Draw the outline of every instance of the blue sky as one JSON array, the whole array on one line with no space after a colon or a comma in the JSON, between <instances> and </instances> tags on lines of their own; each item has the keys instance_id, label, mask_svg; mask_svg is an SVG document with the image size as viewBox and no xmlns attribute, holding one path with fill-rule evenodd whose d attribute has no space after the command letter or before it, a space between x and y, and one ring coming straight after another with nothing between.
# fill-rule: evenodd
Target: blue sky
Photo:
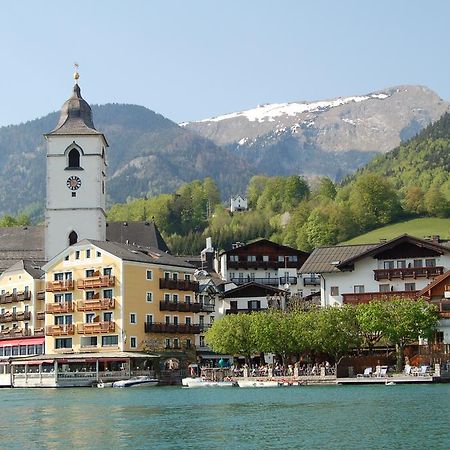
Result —
<instances>
[{"instance_id":1,"label":"blue sky","mask_svg":"<svg viewBox=\"0 0 450 450\"><path fill-rule=\"evenodd\" d=\"M80 64L80 84L84 98L92 104L113 102L141 104L177 122L194 120L254 107L260 103L323 99L344 95L361 94L400 84L423 84L434 90L445 100L450 100L450 64L447 49L450 38L450 2L434 0L338 0L272 0L212 0L208 1L168 0L78 0L74 2L22 0L2 3L0 35L2 61L0 75L0 125L18 123L36 118L58 109L71 92L74 60Z\"/></svg>"}]
</instances>

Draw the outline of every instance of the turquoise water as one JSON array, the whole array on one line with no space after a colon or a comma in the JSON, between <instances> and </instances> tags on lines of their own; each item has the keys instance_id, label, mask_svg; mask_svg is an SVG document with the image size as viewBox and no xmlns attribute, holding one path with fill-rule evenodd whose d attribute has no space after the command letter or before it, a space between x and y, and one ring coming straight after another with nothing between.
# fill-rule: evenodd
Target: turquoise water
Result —
<instances>
[{"instance_id":1,"label":"turquoise water","mask_svg":"<svg viewBox=\"0 0 450 450\"><path fill-rule=\"evenodd\" d=\"M450 384L445 385L347 386L271 388L259 389L219 388L187 389L172 387L125 389L0 389L0 449L7 449L73 449L297 449L450 449Z\"/></svg>"}]
</instances>

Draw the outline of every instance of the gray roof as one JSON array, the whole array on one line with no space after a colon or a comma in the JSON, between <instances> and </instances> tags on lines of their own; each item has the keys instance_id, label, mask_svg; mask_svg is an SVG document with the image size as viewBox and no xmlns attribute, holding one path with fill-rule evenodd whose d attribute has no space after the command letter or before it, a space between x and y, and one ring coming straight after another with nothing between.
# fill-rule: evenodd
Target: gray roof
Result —
<instances>
[{"instance_id":1,"label":"gray roof","mask_svg":"<svg viewBox=\"0 0 450 450\"><path fill-rule=\"evenodd\" d=\"M105 251L114 255L123 260L128 261L140 262L174 266L194 269L195 267L188 263L183 259L164 252L159 249L107 241L101 241L86 239L74 245L81 245L87 242L89 242Z\"/></svg>"},{"instance_id":2,"label":"gray roof","mask_svg":"<svg viewBox=\"0 0 450 450\"><path fill-rule=\"evenodd\" d=\"M138 222L108 222L107 225L106 232L107 240L122 243L127 243L135 245L155 248L165 252L170 251L166 244L154 222L148 221L140 221Z\"/></svg>"},{"instance_id":3,"label":"gray roof","mask_svg":"<svg viewBox=\"0 0 450 450\"><path fill-rule=\"evenodd\" d=\"M18 270L24 270L28 273L35 279L39 279L43 277L44 272L41 268L44 262L40 261L20 260L9 267L2 273L6 274Z\"/></svg>"},{"instance_id":4,"label":"gray roof","mask_svg":"<svg viewBox=\"0 0 450 450\"><path fill-rule=\"evenodd\" d=\"M349 245L320 247L313 250L311 254L303 265L300 270L301 273L321 273L340 272L336 266L336 265L346 260L366 252L367 251L379 246L379 244L362 244L360 245Z\"/></svg>"},{"instance_id":5,"label":"gray roof","mask_svg":"<svg viewBox=\"0 0 450 450\"><path fill-rule=\"evenodd\" d=\"M70 134L79 135L103 135L95 129L92 116L92 111L88 103L82 98L80 88L76 83L73 88L72 96L64 103L61 109L59 121L55 129L47 135L66 135Z\"/></svg>"}]
</instances>

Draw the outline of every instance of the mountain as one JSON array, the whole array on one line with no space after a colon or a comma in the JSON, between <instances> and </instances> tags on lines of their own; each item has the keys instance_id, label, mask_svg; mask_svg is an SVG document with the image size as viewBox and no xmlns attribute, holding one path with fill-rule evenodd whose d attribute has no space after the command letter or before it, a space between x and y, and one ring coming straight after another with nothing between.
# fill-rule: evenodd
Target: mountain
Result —
<instances>
[{"instance_id":1,"label":"mountain","mask_svg":"<svg viewBox=\"0 0 450 450\"><path fill-rule=\"evenodd\" d=\"M450 105L424 86L399 86L368 94L314 102L301 102L261 105L254 109L228 114L195 122L180 124L185 128L193 131L232 151L252 164L257 171L273 175L300 173L307 175L326 175L338 179L362 166L377 154L386 152L413 136L448 110Z\"/></svg>"},{"instance_id":2,"label":"mountain","mask_svg":"<svg viewBox=\"0 0 450 450\"><path fill-rule=\"evenodd\" d=\"M108 179L107 190L109 203L122 202L129 197L141 197L166 192L173 192L182 184L197 178L210 176L216 180L224 195L228 196L243 191L252 173L249 164L230 151L219 147L211 141L183 128L166 118L142 106L115 104L109 104L101 106L92 106L95 128L105 134L110 147L107 154L108 170ZM25 123L0 128L0 155L2 162L0 166L0 215L7 213L14 213L26 207L33 217L41 213L45 198L46 160L46 149L43 134L53 129L58 121L58 113L52 113L44 117Z\"/></svg>"}]
</instances>

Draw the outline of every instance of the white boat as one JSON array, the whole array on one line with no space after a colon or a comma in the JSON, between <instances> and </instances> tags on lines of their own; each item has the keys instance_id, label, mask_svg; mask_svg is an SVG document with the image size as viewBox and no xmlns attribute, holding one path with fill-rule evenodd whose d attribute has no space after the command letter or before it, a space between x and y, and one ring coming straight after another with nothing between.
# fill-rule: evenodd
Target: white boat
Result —
<instances>
[{"instance_id":1,"label":"white boat","mask_svg":"<svg viewBox=\"0 0 450 450\"><path fill-rule=\"evenodd\" d=\"M237 381L239 387L244 388L256 387L260 388L269 387L276 387L281 386L284 384L277 381L269 380L263 380L265 381L257 380L243 379Z\"/></svg>"},{"instance_id":2,"label":"white boat","mask_svg":"<svg viewBox=\"0 0 450 450\"><path fill-rule=\"evenodd\" d=\"M396 383L392 381L386 381L385 384L387 386L392 386L396 385Z\"/></svg>"},{"instance_id":3,"label":"white boat","mask_svg":"<svg viewBox=\"0 0 450 450\"><path fill-rule=\"evenodd\" d=\"M214 387L234 387L234 383L231 381L215 381L209 380L199 377L188 377L182 379L182 385L185 387L191 388Z\"/></svg>"},{"instance_id":4,"label":"white boat","mask_svg":"<svg viewBox=\"0 0 450 450\"><path fill-rule=\"evenodd\" d=\"M117 381L112 384L112 387L118 388L135 387L145 387L156 386L160 380L146 376L139 376L124 380Z\"/></svg>"}]
</instances>

